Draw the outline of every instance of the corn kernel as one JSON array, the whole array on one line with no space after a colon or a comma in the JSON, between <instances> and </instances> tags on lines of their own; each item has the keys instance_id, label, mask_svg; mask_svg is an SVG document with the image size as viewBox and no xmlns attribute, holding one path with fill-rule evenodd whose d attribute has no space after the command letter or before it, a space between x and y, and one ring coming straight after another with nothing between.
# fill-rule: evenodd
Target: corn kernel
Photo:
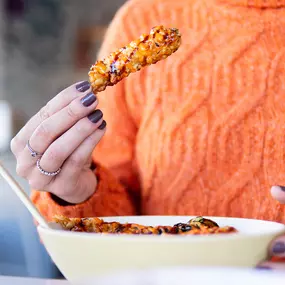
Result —
<instances>
[{"instance_id":1,"label":"corn kernel","mask_svg":"<svg viewBox=\"0 0 285 285\"><path fill-rule=\"evenodd\" d=\"M127 46L118 50L118 51L112 53L106 58L101 61L97 61L91 68L89 74L89 79L92 86L93 92L97 93L97 92L105 90L107 86L112 86L120 81L131 73L138 71L143 67L157 62L168 57L168 56L177 51L181 43L181 36L177 29L168 29L161 26L157 26L152 29L149 35L143 35L138 39L133 41ZM117 67L115 73L114 70L113 66ZM159 45L156 43L159 42Z\"/></svg>"}]
</instances>

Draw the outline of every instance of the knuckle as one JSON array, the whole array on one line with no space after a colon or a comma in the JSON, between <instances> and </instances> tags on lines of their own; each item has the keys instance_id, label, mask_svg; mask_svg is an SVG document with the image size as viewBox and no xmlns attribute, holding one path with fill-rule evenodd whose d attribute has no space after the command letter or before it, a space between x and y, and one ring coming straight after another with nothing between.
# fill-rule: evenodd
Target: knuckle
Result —
<instances>
[{"instance_id":1,"label":"knuckle","mask_svg":"<svg viewBox=\"0 0 285 285\"><path fill-rule=\"evenodd\" d=\"M82 165L84 165L86 158L82 156L77 154L73 154L69 159L69 164L74 168L82 168Z\"/></svg>"},{"instance_id":2,"label":"knuckle","mask_svg":"<svg viewBox=\"0 0 285 285\"><path fill-rule=\"evenodd\" d=\"M67 112L68 116L72 119L78 119L79 115L79 113L76 107L78 107L75 105L77 105L75 101L72 101L67 107Z\"/></svg>"},{"instance_id":3,"label":"knuckle","mask_svg":"<svg viewBox=\"0 0 285 285\"><path fill-rule=\"evenodd\" d=\"M94 132L91 136L90 135L87 139L90 143L94 145L94 146L98 144L98 143L102 138L104 136L104 132L96 132L98 131Z\"/></svg>"},{"instance_id":4,"label":"knuckle","mask_svg":"<svg viewBox=\"0 0 285 285\"><path fill-rule=\"evenodd\" d=\"M18 150L20 144L18 139L19 138L15 137L11 140L10 144L10 148L13 154L16 154Z\"/></svg>"},{"instance_id":5,"label":"knuckle","mask_svg":"<svg viewBox=\"0 0 285 285\"><path fill-rule=\"evenodd\" d=\"M42 189L44 187L43 183L38 179L32 178L27 182L29 182L29 186L33 189Z\"/></svg>"},{"instance_id":6,"label":"knuckle","mask_svg":"<svg viewBox=\"0 0 285 285\"><path fill-rule=\"evenodd\" d=\"M78 96L75 87L74 90L71 86L73 85L69 86L61 91L58 95L58 97L59 97L65 102L70 102L71 99L72 101L72 99L77 97Z\"/></svg>"},{"instance_id":7,"label":"knuckle","mask_svg":"<svg viewBox=\"0 0 285 285\"><path fill-rule=\"evenodd\" d=\"M87 121L83 119L81 120L74 125L76 133L79 135L84 135L89 132L90 132L90 126L87 122Z\"/></svg>"},{"instance_id":8,"label":"knuckle","mask_svg":"<svg viewBox=\"0 0 285 285\"><path fill-rule=\"evenodd\" d=\"M92 145L94 147L96 146L99 140L97 135L94 134L86 138L86 140L85 140L88 145Z\"/></svg>"},{"instance_id":9,"label":"knuckle","mask_svg":"<svg viewBox=\"0 0 285 285\"><path fill-rule=\"evenodd\" d=\"M37 136L43 137L48 140L50 138L50 134L49 129L46 123L44 122L42 122L38 127L35 132L36 133L36 137Z\"/></svg>"},{"instance_id":10,"label":"knuckle","mask_svg":"<svg viewBox=\"0 0 285 285\"><path fill-rule=\"evenodd\" d=\"M65 160L65 153L63 149L58 149L55 147L53 147L46 151L45 156L47 160L47 161L52 162L53 165L60 166L62 165L64 160Z\"/></svg>"},{"instance_id":11,"label":"knuckle","mask_svg":"<svg viewBox=\"0 0 285 285\"><path fill-rule=\"evenodd\" d=\"M21 177L25 177L26 175L27 168L23 165L19 163L17 163L16 167L16 171L17 175Z\"/></svg>"},{"instance_id":12,"label":"knuckle","mask_svg":"<svg viewBox=\"0 0 285 285\"><path fill-rule=\"evenodd\" d=\"M50 117L49 110L49 106L47 103L45 106L40 109L39 114L41 120L43 121Z\"/></svg>"}]
</instances>

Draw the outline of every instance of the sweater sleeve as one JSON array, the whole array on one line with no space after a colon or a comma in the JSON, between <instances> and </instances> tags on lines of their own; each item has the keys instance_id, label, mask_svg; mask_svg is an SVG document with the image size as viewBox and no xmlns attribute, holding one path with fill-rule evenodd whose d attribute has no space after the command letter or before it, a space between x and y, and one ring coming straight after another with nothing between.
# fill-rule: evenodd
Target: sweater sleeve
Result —
<instances>
[{"instance_id":1,"label":"sweater sleeve","mask_svg":"<svg viewBox=\"0 0 285 285\"><path fill-rule=\"evenodd\" d=\"M95 172L98 179L98 183L97 188L93 195L86 201L80 204L72 205L64 205L53 198L50 193L33 190L31 197L32 200L42 214L50 221L55 214L60 214L70 217L78 217L99 216L132 215L137 213L137 203L139 195L139 185L134 160L133 162L136 132L137 128L128 110L126 99L125 85L124 80L118 84L105 90L97 95L99 100L99 108L103 111L104 117L107 123L107 129L103 139L97 146L93 154L93 160L97 166ZM128 44L133 38L125 22L132 6L128 2L120 9L110 25L98 56L100 58L104 57L114 50Z\"/></svg>"},{"instance_id":2,"label":"sweater sleeve","mask_svg":"<svg viewBox=\"0 0 285 285\"><path fill-rule=\"evenodd\" d=\"M106 216L129 215L134 215L135 210L131 200L125 188L113 177L108 170L101 166L97 166L94 174L97 176L98 182L97 188L94 194L86 201L80 204L73 205L71 204L64 205L56 201L49 192L37 191L33 190L31 196L31 200L37 207L41 213L48 221L52 220L54 215L63 215L67 217L81 217Z\"/></svg>"}]
</instances>

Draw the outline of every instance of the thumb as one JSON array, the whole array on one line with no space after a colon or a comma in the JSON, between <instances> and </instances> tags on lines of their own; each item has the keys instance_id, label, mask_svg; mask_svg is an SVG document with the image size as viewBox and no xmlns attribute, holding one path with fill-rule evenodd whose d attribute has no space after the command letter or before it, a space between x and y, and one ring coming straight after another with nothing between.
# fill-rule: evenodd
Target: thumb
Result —
<instances>
[{"instance_id":1,"label":"thumb","mask_svg":"<svg viewBox=\"0 0 285 285\"><path fill-rule=\"evenodd\" d=\"M285 204L285 187L283 186L273 186L271 189L271 194L273 197L274 198L282 204Z\"/></svg>"}]
</instances>

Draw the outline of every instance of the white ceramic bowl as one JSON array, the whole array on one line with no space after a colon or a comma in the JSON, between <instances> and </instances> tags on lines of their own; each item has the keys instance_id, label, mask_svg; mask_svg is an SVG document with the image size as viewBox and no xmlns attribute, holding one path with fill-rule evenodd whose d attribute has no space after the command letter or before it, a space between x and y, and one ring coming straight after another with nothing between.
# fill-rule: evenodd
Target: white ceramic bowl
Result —
<instances>
[{"instance_id":1,"label":"white ceramic bowl","mask_svg":"<svg viewBox=\"0 0 285 285\"><path fill-rule=\"evenodd\" d=\"M214 220L221 226L232 226L238 229L239 233L223 235L193 236L113 235L70 232L61 230L47 229L39 226L38 230L41 238L49 254L63 274L68 280L75 283L79 280L100 276L122 270L140 269L165 266L221 266L250 267L254 266L266 258L268 245L274 237L285 232L285 226L277 223L257 220L213 217L204 217ZM185 222L194 217L184 216L136 216L132 217L104 217L104 221L132 222L147 225L173 225L179 222Z\"/></svg>"}]
</instances>

